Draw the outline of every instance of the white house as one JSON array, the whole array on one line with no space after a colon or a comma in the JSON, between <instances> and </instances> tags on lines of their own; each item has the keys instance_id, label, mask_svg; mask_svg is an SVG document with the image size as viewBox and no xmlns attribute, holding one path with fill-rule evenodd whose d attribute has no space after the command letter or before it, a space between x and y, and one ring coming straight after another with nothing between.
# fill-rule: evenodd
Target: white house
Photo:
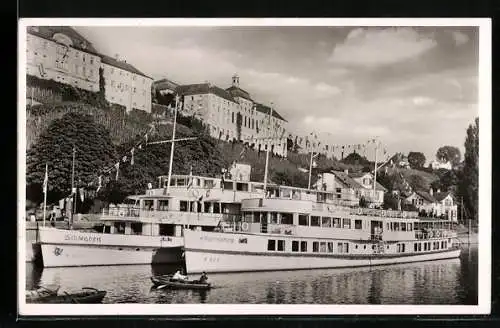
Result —
<instances>
[{"instance_id":1,"label":"white house","mask_svg":"<svg viewBox=\"0 0 500 328\"><path fill-rule=\"evenodd\" d=\"M446 161L448 162L434 160L428 165L434 170L443 169L450 170L452 169L452 165L450 161Z\"/></svg>"},{"instance_id":2,"label":"white house","mask_svg":"<svg viewBox=\"0 0 500 328\"><path fill-rule=\"evenodd\" d=\"M437 217L441 217L443 214L448 220L456 222L458 220L457 209L457 205L451 193L449 192L440 192L439 188L435 194L431 188L429 192L421 191L416 191L406 198L405 201L406 204L413 204L419 211L424 212L426 216Z\"/></svg>"}]
</instances>

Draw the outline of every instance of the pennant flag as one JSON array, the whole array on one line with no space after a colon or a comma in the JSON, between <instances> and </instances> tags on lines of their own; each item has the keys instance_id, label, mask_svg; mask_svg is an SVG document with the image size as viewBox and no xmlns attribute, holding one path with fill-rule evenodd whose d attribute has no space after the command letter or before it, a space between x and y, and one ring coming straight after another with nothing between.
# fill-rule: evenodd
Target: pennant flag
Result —
<instances>
[{"instance_id":1,"label":"pennant flag","mask_svg":"<svg viewBox=\"0 0 500 328\"><path fill-rule=\"evenodd\" d=\"M46 164L46 168L45 173L43 184L43 193L46 194L47 194L48 180L48 164Z\"/></svg>"},{"instance_id":2,"label":"pennant flag","mask_svg":"<svg viewBox=\"0 0 500 328\"><path fill-rule=\"evenodd\" d=\"M96 192L99 192L100 188L101 190L102 184L102 176L99 176L98 179L98 186Z\"/></svg>"},{"instance_id":3,"label":"pennant flag","mask_svg":"<svg viewBox=\"0 0 500 328\"><path fill-rule=\"evenodd\" d=\"M120 162L117 162L115 165L116 171L116 175L115 180L118 180L119 172Z\"/></svg>"},{"instance_id":4,"label":"pennant flag","mask_svg":"<svg viewBox=\"0 0 500 328\"><path fill-rule=\"evenodd\" d=\"M134 165L134 151L135 151L134 147L130 150L131 156L131 165Z\"/></svg>"}]
</instances>

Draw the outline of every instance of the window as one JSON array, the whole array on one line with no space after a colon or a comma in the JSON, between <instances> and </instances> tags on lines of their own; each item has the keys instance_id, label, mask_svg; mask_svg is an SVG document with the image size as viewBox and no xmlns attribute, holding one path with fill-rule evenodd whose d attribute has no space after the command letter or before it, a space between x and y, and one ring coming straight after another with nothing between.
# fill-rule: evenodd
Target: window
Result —
<instances>
[{"instance_id":1,"label":"window","mask_svg":"<svg viewBox=\"0 0 500 328\"><path fill-rule=\"evenodd\" d=\"M422 243L418 243L418 250L419 252L422 251Z\"/></svg>"},{"instance_id":2,"label":"window","mask_svg":"<svg viewBox=\"0 0 500 328\"><path fill-rule=\"evenodd\" d=\"M232 112L231 115L232 123L234 123L234 112Z\"/></svg>"},{"instance_id":3,"label":"window","mask_svg":"<svg viewBox=\"0 0 500 328\"><path fill-rule=\"evenodd\" d=\"M281 224L292 225L293 223L293 214L291 213L281 213Z\"/></svg>"},{"instance_id":4,"label":"window","mask_svg":"<svg viewBox=\"0 0 500 328\"><path fill-rule=\"evenodd\" d=\"M280 251L284 251L285 249L285 240L278 240L278 249L276 250Z\"/></svg>"},{"instance_id":5,"label":"window","mask_svg":"<svg viewBox=\"0 0 500 328\"><path fill-rule=\"evenodd\" d=\"M355 220L355 229L362 229L362 220Z\"/></svg>"},{"instance_id":6,"label":"window","mask_svg":"<svg viewBox=\"0 0 500 328\"><path fill-rule=\"evenodd\" d=\"M308 226L308 219L307 215L299 214L299 225L306 226Z\"/></svg>"},{"instance_id":7,"label":"window","mask_svg":"<svg viewBox=\"0 0 500 328\"><path fill-rule=\"evenodd\" d=\"M187 212L188 210L188 202L186 201L180 201L180 211Z\"/></svg>"},{"instance_id":8,"label":"window","mask_svg":"<svg viewBox=\"0 0 500 328\"><path fill-rule=\"evenodd\" d=\"M328 249L328 253L333 253L333 242L329 242L327 243Z\"/></svg>"},{"instance_id":9,"label":"window","mask_svg":"<svg viewBox=\"0 0 500 328\"><path fill-rule=\"evenodd\" d=\"M346 229L350 229L351 227L351 220L349 219L343 219L343 228Z\"/></svg>"},{"instance_id":10,"label":"window","mask_svg":"<svg viewBox=\"0 0 500 328\"><path fill-rule=\"evenodd\" d=\"M141 235L142 233L142 227L143 227L142 223L138 222L132 222L131 225L132 234Z\"/></svg>"},{"instance_id":11,"label":"window","mask_svg":"<svg viewBox=\"0 0 500 328\"><path fill-rule=\"evenodd\" d=\"M318 226L319 228L320 224L320 217L318 216L311 216L311 226Z\"/></svg>"},{"instance_id":12,"label":"window","mask_svg":"<svg viewBox=\"0 0 500 328\"><path fill-rule=\"evenodd\" d=\"M297 241L292 241L292 252L298 252L299 250L299 242Z\"/></svg>"},{"instance_id":13,"label":"window","mask_svg":"<svg viewBox=\"0 0 500 328\"><path fill-rule=\"evenodd\" d=\"M300 244L300 251L303 252L307 252L307 241L301 241Z\"/></svg>"},{"instance_id":14,"label":"window","mask_svg":"<svg viewBox=\"0 0 500 328\"><path fill-rule=\"evenodd\" d=\"M272 251L274 251L276 246L276 244L275 240L270 240L272 239L268 240L268 245L267 250Z\"/></svg>"},{"instance_id":15,"label":"window","mask_svg":"<svg viewBox=\"0 0 500 328\"><path fill-rule=\"evenodd\" d=\"M163 211L167 211L168 209L168 200L158 200L158 210Z\"/></svg>"},{"instance_id":16,"label":"window","mask_svg":"<svg viewBox=\"0 0 500 328\"><path fill-rule=\"evenodd\" d=\"M401 231L406 231L406 224L407 223L403 222L401 224Z\"/></svg>"},{"instance_id":17,"label":"window","mask_svg":"<svg viewBox=\"0 0 500 328\"><path fill-rule=\"evenodd\" d=\"M278 213L274 212L271 212L271 222L269 223L276 224L278 223Z\"/></svg>"},{"instance_id":18,"label":"window","mask_svg":"<svg viewBox=\"0 0 500 328\"><path fill-rule=\"evenodd\" d=\"M116 222L114 223L115 233L118 234L125 234L125 222Z\"/></svg>"},{"instance_id":19,"label":"window","mask_svg":"<svg viewBox=\"0 0 500 328\"><path fill-rule=\"evenodd\" d=\"M320 242L320 252L322 253L326 253L327 249L326 242Z\"/></svg>"},{"instance_id":20,"label":"window","mask_svg":"<svg viewBox=\"0 0 500 328\"><path fill-rule=\"evenodd\" d=\"M340 218L333 218L333 228L339 228L341 227L340 222Z\"/></svg>"},{"instance_id":21,"label":"window","mask_svg":"<svg viewBox=\"0 0 500 328\"><path fill-rule=\"evenodd\" d=\"M414 243L414 252L418 252L416 251L418 250L417 243Z\"/></svg>"},{"instance_id":22,"label":"window","mask_svg":"<svg viewBox=\"0 0 500 328\"><path fill-rule=\"evenodd\" d=\"M413 227L412 223L408 223L408 231L413 231Z\"/></svg>"},{"instance_id":23,"label":"window","mask_svg":"<svg viewBox=\"0 0 500 328\"><path fill-rule=\"evenodd\" d=\"M321 223L322 227L327 227L327 228L331 227L331 225L332 221L330 217L322 217L322 221Z\"/></svg>"},{"instance_id":24,"label":"window","mask_svg":"<svg viewBox=\"0 0 500 328\"><path fill-rule=\"evenodd\" d=\"M94 60L91 56L90 60L90 64L93 64L94 62Z\"/></svg>"},{"instance_id":25,"label":"window","mask_svg":"<svg viewBox=\"0 0 500 328\"><path fill-rule=\"evenodd\" d=\"M253 214L253 221L251 222L256 223L260 223L260 213L256 212L255 212Z\"/></svg>"},{"instance_id":26,"label":"window","mask_svg":"<svg viewBox=\"0 0 500 328\"><path fill-rule=\"evenodd\" d=\"M394 222L394 231L400 231L399 224L399 222Z\"/></svg>"},{"instance_id":27,"label":"window","mask_svg":"<svg viewBox=\"0 0 500 328\"><path fill-rule=\"evenodd\" d=\"M401 252L405 252L405 244L401 244Z\"/></svg>"},{"instance_id":28,"label":"window","mask_svg":"<svg viewBox=\"0 0 500 328\"><path fill-rule=\"evenodd\" d=\"M313 252L319 252L319 242L315 241L314 243L313 241Z\"/></svg>"}]
</instances>

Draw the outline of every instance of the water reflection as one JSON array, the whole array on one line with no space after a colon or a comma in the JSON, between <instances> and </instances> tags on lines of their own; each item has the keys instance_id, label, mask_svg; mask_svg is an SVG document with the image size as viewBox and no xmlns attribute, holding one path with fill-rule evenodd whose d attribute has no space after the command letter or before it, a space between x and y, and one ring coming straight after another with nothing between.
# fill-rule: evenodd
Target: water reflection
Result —
<instances>
[{"instance_id":1,"label":"water reflection","mask_svg":"<svg viewBox=\"0 0 500 328\"><path fill-rule=\"evenodd\" d=\"M38 269L27 263L26 280L26 288L30 289L39 284L45 285L56 284L61 285L61 290L72 291L88 286L106 290L107 294L104 303L226 303L316 304L477 304L477 248L463 250L461 258L446 260L375 267L357 268L249 273L210 274L209 278L214 288L208 291L188 290L175 290L151 288L150 276L175 272L179 266L124 266Z\"/></svg>"}]
</instances>

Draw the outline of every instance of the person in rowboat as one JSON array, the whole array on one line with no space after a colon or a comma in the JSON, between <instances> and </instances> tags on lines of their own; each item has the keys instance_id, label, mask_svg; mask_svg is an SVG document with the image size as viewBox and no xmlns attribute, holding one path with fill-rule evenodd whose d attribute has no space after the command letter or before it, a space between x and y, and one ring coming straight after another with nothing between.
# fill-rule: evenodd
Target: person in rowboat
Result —
<instances>
[{"instance_id":1,"label":"person in rowboat","mask_svg":"<svg viewBox=\"0 0 500 328\"><path fill-rule=\"evenodd\" d=\"M171 279L174 280L182 281L186 281L188 278L188 276L183 274L183 270L182 269L178 269L180 270L177 270Z\"/></svg>"},{"instance_id":2,"label":"person in rowboat","mask_svg":"<svg viewBox=\"0 0 500 328\"><path fill-rule=\"evenodd\" d=\"M208 277L206 273L207 272L203 272L201 276L198 281L200 283L206 284L208 281Z\"/></svg>"}]
</instances>

